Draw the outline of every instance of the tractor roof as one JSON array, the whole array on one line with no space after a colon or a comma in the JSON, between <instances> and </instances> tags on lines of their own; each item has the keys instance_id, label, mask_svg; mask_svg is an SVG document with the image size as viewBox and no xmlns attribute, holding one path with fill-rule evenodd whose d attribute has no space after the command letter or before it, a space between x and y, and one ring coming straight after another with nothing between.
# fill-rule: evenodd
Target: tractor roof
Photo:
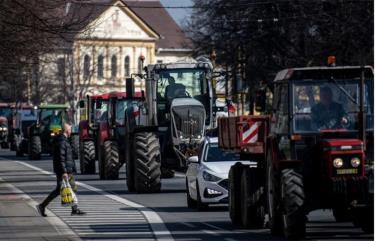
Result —
<instances>
[{"instance_id":1,"label":"tractor roof","mask_svg":"<svg viewBox=\"0 0 375 241\"><path fill-rule=\"evenodd\" d=\"M0 103L0 108L10 108L10 103Z\"/></svg>"},{"instance_id":2,"label":"tractor roof","mask_svg":"<svg viewBox=\"0 0 375 241\"><path fill-rule=\"evenodd\" d=\"M106 93L98 95L91 96L91 98L95 100L98 99L109 100L111 98L126 98L127 96L126 92L109 92L111 93ZM135 92L135 97L138 98L142 97L142 93L140 92Z\"/></svg>"},{"instance_id":3,"label":"tractor roof","mask_svg":"<svg viewBox=\"0 0 375 241\"><path fill-rule=\"evenodd\" d=\"M37 107L40 109L64 109L69 108L69 105L65 104L42 104Z\"/></svg>"},{"instance_id":4,"label":"tractor roof","mask_svg":"<svg viewBox=\"0 0 375 241\"><path fill-rule=\"evenodd\" d=\"M315 67L293 68L285 69L278 72L274 80L275 81L283 81L293 79L293 80L322 79L327 79L332 77L336 79L352 79L361 77L361 72L362 66L339 66L335 67L322 66L320 67ZM373 78L374 74L373 68L370 66L363 66L365 70L365 76L368 78Z\"/></svg>"}]
</instances>

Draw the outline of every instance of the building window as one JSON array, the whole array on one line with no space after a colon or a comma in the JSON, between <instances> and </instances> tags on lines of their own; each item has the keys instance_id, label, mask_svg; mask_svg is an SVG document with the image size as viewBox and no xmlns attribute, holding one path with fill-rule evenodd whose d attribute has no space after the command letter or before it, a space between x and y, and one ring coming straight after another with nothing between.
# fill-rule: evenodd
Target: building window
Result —
<instances>
[{"instance_id":1,"label":"building window","mask_svg":"<svg viewBox=\"0 0 375 241\"><path fill-rule=\"evenodd\" d=\"M90 74L90 65L91 59L89 55L85 55L84 58L83 74L84 79L87 80L89 78Z\"/></svg>"},{"instance_id":2,"label":"building window","mask_svg":"<svg viewBox=\"0 0 375 241\"><path fill-rule=\"evenodd\" d=\"M117 74L117 56L115 55L113 55L111 59L111 76L112 78L116 78Z\"/></svg>"},{"instance_id":3,"label":"building window","mask_svg":"<svg viewBox=\"0 0 375 241\"><path fill-rule=\"evenodd\" d=\"M103 55L99 55L98 57L97 70L98 79L103 79L104 77L104 59Z\"/></svg>"},{"instance_id":4,"label":"building window","mask_svg":"<svg viewBox=\"0 0 375 241\"><path fill-rule=\"evenodd\" d=\"M130 57L128 56L126 56L124 62L125 77L129 77L130 75Z\"/></svg>"},{"instance_id":5,"label":"building window","mask_svg":"<svg viewBox=\"0 0 375 241\"><path fill-rule=\"evenodd\" d=\"M159 64L162 64L163 62L163 60L157 60L158 65Z\"/></svg>"},{"instance_id":6,"label":"building window","mask_svg":"<svg viewBox=\"0 0 375 241\"><path fill-rule=\"evenodd\" d=\"M66 77L65 67L66 69L65 62L65 58L58 58L57 61L57 75L60 81L64 81Z\"/></svg>"},{"instance_id":7,"label":"building window","mask_svg":"<svg viewBox=\"0 0 375 241\"><path fill-rule=\"evenodd\" d=\"M138 73L141 74L142 73L143 65L144 57L142 56L141 55L138 59Z\"/></svg>"}]
</instances>

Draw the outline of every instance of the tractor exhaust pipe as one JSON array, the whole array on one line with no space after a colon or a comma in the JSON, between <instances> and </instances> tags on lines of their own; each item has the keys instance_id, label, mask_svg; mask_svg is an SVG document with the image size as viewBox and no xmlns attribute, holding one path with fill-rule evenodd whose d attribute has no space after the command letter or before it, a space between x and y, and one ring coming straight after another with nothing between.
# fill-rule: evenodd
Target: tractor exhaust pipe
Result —
<instances>
[{"instance_id":1,"label":"tractor exhaust pipe","mask_svg":"<svg viewBox=\"0 0 375 241\"><path fill-rule=\"evenodd\" d=\"M360 88L360 101L359 126L360 138L363 142L364 150L366 153L366 121L364 101L365 82L365 68L361 66Z\"/></svg>"},{"instance_id":2,"label":"tractor exhaust pipe","mask_svg":"<svg viewBox=\"0 0 375 241\"><path fill-rule=\"evenodd\" d=\"M127 98L132 99L134 98L135 94L134 79L132 78L126 78L126 94Z\"/></svg>"}]
</instances>

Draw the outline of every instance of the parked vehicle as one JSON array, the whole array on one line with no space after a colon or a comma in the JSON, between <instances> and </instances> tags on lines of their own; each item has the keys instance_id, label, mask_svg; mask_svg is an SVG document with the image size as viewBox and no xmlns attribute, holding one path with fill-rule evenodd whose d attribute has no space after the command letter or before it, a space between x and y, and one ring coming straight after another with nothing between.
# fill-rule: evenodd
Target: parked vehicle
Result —
<instances>
[{"instance_id":1,"label":"parked vehicle","mask_svg":"<svg viewBox=\"0 0 375 241\"><path fill-rule=\"evenodd\" d=\"M108 96L98 95L93 96L88 96L84 99L80 101L81 119L79 123L79 134L80 168L81 174L95 174L96 170L96 163L98 150L97 147L98 137L99 123L101 119L107 118L105 113L108 109Z\"/></svg>"},{"instance_id":2,"label":"parked vehicle","mask_svg":"<svg viewBox=\"0 0 375 241\"><path fill-rule=\"evenodd\" d=\"M226 152L220 149L218 145L218 137L206 137L197 156L193 156L188 159L188 168L186 174L186 181L187 203L189 208L197 207L199 210L203 210L207 208L209 204L228 203L228 174L231 166L238 162L241 158L239 153ZM256 162L249 161L241 161L241 163L255 167L256 167Z\"/></svg>"},{"instance_id":3,"label":"parked vehicle","mask_svg":"<svg viewBox=\"0 0 375 241\"><path fill-rule=\"evenodd\" d=\"M14 109L12 117L12 124L11 129L12 133L11 144L13 151L16 151L16 156L22 156L28 153L28 147L29 135L28 131L29 127L37 122L37 110L32 106L23 104L18 106Z\"/></svg>"},{"instance_id":4,"label":"parked vehicle","mask_svg":"<svg viewBox=\"0 0 375 241\"><path fill-rule=\"evenodd\" d=\"M229 176L230 197L229 201L231 218L233 223L253 228L262 227L267 213L271 233L275 235L283 235L287 238L304 238L306 227L306 215L311 211L317 209L333 209L337 220L341 217L349 218L367 232L373 232L373 215L368 215L373 209L373 191L369 190L369 179L364 167L373 165L373 69L368 67L343 66L345 67L314 67L286 69L278 73L273 84L274 88L273 108L271 116L260 119L254 115L235 118L223 118L219 120L219 145L224 149L236 151L243 155L258 156L257 168L250 168L246 165L239 164L232 167ZM253 143L246 142L253 139Z\"/></svg>"},{"instance_id":5,"label":"parked vehicle","mask_svg":"<svg viewBox=\"0 0 375 241\"><path fill-rule=\"evenodd\" d=\"M128 115L124 122L130 124L126 126L126 143L130 143L126 156L128 179L127 185L129 190L134 190L138 192L158 192L161 188L162 169L172 170L176 169L185 170L187 166L186 162L189 157L196 155L200 144L204 138L205 130L216 127L216 120L213 115L214 109L214 95L212 85L212 64L203 58L201 61L189 63L178 62L180 63L148 65L145 69L146 73L144 77L146 85L145 98L138 106L140 115L136 117Z\"/></svg>"},{"instance_id":6,"label":"parked vehicle","mask_svg":"<svg viewBox=\"0 0 375 241\"><path fill-rule=\"evenodd\" d=\"M41 158L41 154L44 153L51 154L53 145L53 138L61 132L63 122L72 123L72 116L67 109L69 109L67 105L55 104L49 104L45 105L38 106L38 113L37 122L29 127L29 131L28 152L30 160L37 160ZM79 144L79 139L76 126L74 127L70 141L71 141L73 153L75 160L78 156Z\"/></svg>"},{"instance_id":7,"label":"parked vehicle","mask_svg":"<svg viewBox=\"0 0 375 241\"><path fill-rule=\"evenodd\" d=\"M11 115L12 111L9 103L0 103L0 144L1 148L9 148L9 142L8 144L9 136L9 122Z\"/></svg>"}]
</instances>

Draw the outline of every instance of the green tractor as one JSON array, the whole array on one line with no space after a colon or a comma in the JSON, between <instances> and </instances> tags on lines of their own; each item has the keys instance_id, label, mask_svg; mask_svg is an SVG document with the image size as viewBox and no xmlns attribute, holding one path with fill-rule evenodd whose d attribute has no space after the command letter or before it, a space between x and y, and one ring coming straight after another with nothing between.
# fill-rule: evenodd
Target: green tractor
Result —
<instances>
[{"instance_id":1,"label":"green tractor","mask_svg":"<svg viewBox=\"0 0 375 241\"><path fill-rule=\"evenodd\" d=\"M60 104L43 104L38 107L38 115L37 122L29 127L29 136L28 151L30 160L38 160L41 158L41 154L45 153L48 154L52 154L53 150L53 138L61 133L63 123L73 123L72 119L71 111L70 113L68 105ZM74 159L77 159L79 154L79 143L78 128L75 124L72 127L72 134L70 140L72 146Z\"/></svg>"}]
</instances>

